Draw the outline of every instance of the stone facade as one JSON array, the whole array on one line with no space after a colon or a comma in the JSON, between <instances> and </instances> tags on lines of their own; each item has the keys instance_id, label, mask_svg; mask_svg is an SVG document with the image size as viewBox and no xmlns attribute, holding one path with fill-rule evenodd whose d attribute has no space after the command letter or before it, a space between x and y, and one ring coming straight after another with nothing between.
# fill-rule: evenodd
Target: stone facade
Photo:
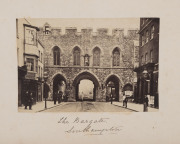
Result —
<instances>
[{"instance_id":1,"label":"stone facade","mask_svg":"<svg viewBox=\"0 0 180 144\"><path fill-rule=\"evenodd\" d=\"M59 28L52 28L46 23L44 27L40 28L38 35L38 37L42 43L45 48L44 51L45 71L49 72L48 73L48 78L47 82L50 88L50 92L49 99L53 98L53 81L58 74L64 80L66 84L66 88L69 92L69 97L68 101L77 101L76 94L77 86L80 80L84 79L88 79L92 80L96 87L95 96L94 100L99 101L106 101L107 94L106 93L107 84L111 79L117 82L115 88L118 84L118 93L116 93L118 102L121 99L123 87L127 84L133 85L134 75L133 68L134 70L134 64L139 61L137 50L138 52L139 47L134 44L139 38L137 34L138 30L128 30L127 35L124 35L124 29L114 29L111 35L108 33L108 29L102 28L97 29L97 32L93 32L93 29L89 28L87 29L83 29L78 33L76 28L65 28L65 34L61 34L62 30ZM93 66L93 51L97 46L100 50L100 66ZM56 45L60 50L60 65L54 65L53 60L53 49ZM120 62L119 66L113 66L113 51L115 48L119 50L120 54ZM80 50L80 65L74 65L73 60L74 62L73 52L75 47L78 47ZM85 64L84 59L86 54L89 56L89 63L87 67ZM47 24L49 27L49 32L46 34L45 27Z\"/></svg>"}]
</instances>

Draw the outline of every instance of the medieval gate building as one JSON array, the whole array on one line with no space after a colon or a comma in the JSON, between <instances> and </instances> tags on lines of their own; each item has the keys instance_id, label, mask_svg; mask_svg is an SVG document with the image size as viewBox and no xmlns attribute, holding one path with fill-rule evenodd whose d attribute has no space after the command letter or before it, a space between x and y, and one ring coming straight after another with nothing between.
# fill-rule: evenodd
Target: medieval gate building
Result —
<instances>
[{"instance_id":1,"label":"medieval gate building","mask_svg":"<svg viewBox=\"0 0 180 144\"><path fill-rule=\"evenodd\" d=\"M123 29L113 29L112 34L109 34L108 29L104 28L99 28L96 33L90 28L85 29L81 29L81 32L77 32L76 28L65 28L65 34L62 34L62 28L54 28L46 23L40 30L38 34L39 39L43 44L45 48L44 51L44 62L45 70L48 74L48 78L47 83L50 89L49 99L52 99L54 94L57 90L62 89L68 94L68 101L76 101L80 100L79 95L79 85L80 81L86 79L92 81L94 85L93 94L93 101L106 101L109 96L109 92L108 83L112 81L114 85L113 90L113 94L114 100L119 101L122 97L123 91L127 90L132 91L133 89L134 73L133 71L135 62L138 62L138 50L139 46L135 45L139 39L137 34L138 30L128 30L126 36Z\"/></svg>"}]
</instances>

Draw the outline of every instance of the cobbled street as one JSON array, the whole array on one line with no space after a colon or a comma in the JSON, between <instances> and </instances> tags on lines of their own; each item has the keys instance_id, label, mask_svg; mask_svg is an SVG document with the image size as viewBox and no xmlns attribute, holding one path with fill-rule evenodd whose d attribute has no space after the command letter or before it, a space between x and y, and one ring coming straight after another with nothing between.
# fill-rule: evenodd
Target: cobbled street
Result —
<instances>
[{"instance_id":1,"label":"cobbled street","mask_svg":"<svg viewBox=\"0 0 180 144\"><path fill-rule=\"evenodd\" d=\"M132 111L119 106L111 105L110 103L100 102L93 102L85 101L83 102L71 102L65 103L62 105L57 106L53 108L45 110L46 111L41 111L44 112L132 112Z\"/></svg>"}]
</instances>

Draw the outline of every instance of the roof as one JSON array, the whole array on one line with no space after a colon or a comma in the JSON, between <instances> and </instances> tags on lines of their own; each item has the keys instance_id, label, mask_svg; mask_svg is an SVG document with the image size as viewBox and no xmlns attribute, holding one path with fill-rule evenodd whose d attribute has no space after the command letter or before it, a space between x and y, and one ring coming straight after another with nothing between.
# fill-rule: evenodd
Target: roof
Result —
<instances>
[{"instance_id":1,"label":"roof","mask_svg":"<svg viewBox=\"0 0 180 144\"><path fill-rule=\"evenodd\" d=\"M26 24L22 24L25 26L33 28L37 30L37 31L41 31L40 30L38 27Z\"/></svg>"},{"instance_id":2,"label":"roof","mask_svg":"<svg viewBox=\"0 0 180 144\"><path fill-rule=\"evenodd\" d=\"M41 41L38 39L39 44L44 48L45 48Z\"/></svg>"}]
</instances>

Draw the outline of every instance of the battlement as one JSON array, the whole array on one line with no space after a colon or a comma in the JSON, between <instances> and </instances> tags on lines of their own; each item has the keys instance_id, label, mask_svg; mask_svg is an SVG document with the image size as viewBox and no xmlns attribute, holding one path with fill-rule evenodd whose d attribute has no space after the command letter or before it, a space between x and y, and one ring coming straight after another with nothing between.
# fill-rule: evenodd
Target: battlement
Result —
<instances>
[{"instance_id":1,"label":"battlement","mask_svg":"<svg viewBox=\"0 0 180 144\"><path fill-rule=\"evenodd\" d=\"M76 34L77 32L77 28L75 27L69 27L65 28L65 33L68 34Z\"/></svg>"},{"instance_id":2,"label":"battlement","mask_svg":"<svg viewBox=\"0 0 180 144\"><path fill-rule=\"evenodd\" d=\"M49 33L46 35L50 34L48 35L54 35L52 34L56 33L56 35L79 35L77 36L83 35L87 35L98 36L102 35L115 36L124 36L128 37L129 36L133 36L138 35L138 31L140 30L136 29L131 29L115 28L85 28L69 27L62 28L60 27L51 27L49 24L48 26L49 28L48 29ZM45 27L41 27L40 30L40 34L45 34L46 30L45 26L47 26L47 25L47 24L43 26Z\"/></svg>"}]
</instances>

